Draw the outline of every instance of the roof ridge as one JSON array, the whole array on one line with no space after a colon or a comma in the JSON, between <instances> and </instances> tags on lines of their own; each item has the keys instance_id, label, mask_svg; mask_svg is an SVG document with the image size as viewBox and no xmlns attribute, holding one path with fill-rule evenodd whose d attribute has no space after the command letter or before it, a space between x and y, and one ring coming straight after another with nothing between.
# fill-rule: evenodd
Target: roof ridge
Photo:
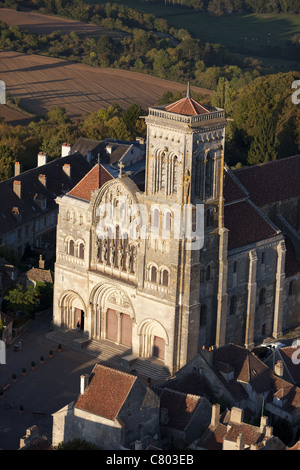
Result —
<instances>
[{"instance_id":1,"label":"roof ridge","mask_svg":"<svg viewBox=\"0 0 300 470\"><path fill-rule=\"evenodd\" d=\"M196 395L191 393L179 391L179 390L172 389L168 387L165 387L164 386L162 394L165 390L173 392L179 395L192 397L195 398L200 399L203 397L200 395Z\"/></svg>"}]
</instances>

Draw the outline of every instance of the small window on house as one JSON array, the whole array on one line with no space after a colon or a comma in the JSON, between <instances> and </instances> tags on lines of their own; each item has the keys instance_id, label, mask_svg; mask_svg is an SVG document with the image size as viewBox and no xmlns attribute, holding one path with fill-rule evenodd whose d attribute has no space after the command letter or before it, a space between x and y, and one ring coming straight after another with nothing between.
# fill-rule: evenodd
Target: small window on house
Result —
<instances>
[{"instance_id":1,"label":"small window on house","mask_svg":"<svg viewBox=\"0 0 300 470\"><path fill-rule=\"evenodd\" d=\"M264 265L265 263L265 252L262 252L261 257L261 264Z\"/></svg>"},{"instance_id":2,"label":"small window on house","mask_svg":"<svg viewBox=\"0 0 300 470\"><path fill-rule=\"evenodd\" d=\"M262 288L259 293L259 305L263 305L265 302L265 290L266 289Z\"/></svg>"},{"instance_id":3,"label":"small window on house","mask_svg":"<svg viewBox=\"0 0 300 470\"><path fill-rule=\"evenodd\" d=\"M292 296L294 292L294 282L292 281L291 280L289 284L288 295L291 296Z\"/></svg>"},{"instance_id":4,"label":"small window on house","mask_svg":"<svg viewBox=\"0 0 300 470\"><path fill-rule=\"evenodd\" d=\"M233 265L233 273L237 273L237 261L235 261Z\"/></svg>"}]
</instances>

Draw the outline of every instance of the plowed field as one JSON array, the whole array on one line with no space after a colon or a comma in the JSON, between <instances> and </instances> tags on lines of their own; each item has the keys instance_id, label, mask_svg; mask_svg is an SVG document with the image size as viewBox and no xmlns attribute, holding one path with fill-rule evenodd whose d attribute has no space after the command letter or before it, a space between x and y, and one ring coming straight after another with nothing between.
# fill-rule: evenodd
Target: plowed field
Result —
<instances>
[{"instance_id":1,"label":"plowed field","mask_svg":"<svg viewBox=\"0 0 300 470\"><path fill-rule=\"evenodd\" d=\"M60 106L64 107L71 119L77 119L86 113L92 112L117 102L125 110L131 103L137 103L146 109L150 106L154 106L166 91L185 91L185 85L135 72L108 68L98 68L58 59L35 55L28 55L10 51L0 51L0 80L4 80L9 97L20 98L20 105L29 112L40 115L45 114L51 107ZM208 90L194 87L191 89L206 94L212 93Z\"/></svg>"}]
</instances>

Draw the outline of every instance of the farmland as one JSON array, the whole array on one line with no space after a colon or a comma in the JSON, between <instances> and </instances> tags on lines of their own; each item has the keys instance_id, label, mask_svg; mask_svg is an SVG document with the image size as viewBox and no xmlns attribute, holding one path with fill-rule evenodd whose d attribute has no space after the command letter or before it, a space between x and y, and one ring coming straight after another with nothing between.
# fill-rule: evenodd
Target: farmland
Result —
<instances>
[{"instance_id":1,"label":"farmland","mask_svg":"<svg viewBox=\"0 0 300 470\"><path fill-rule=\"evenodd\" d=\"M64 107L72 120L80 119L82 115L92 112L117 102L125 110L131 103L136 103L145 109L156 104L165 91L177 91L184 92L186 86L178 83L135 72L108 68L99 68L43 56L22 54L10 51L0 51L0 62L1 66L0 77L6 83L7 91L10 97L17 98L22 108L31 113L44 116L50 108L58 106ZM194 87L192 88L196 93L211 94L209 90Z\"/></svg>"},{"instance_id":2,"label":"farmland","mask_svg":"<svg viewBox=\"0 0 300 470\"><path fill-rule=\"evenodd\" d=\"M117 40L125 36L127 33L116 31L97 25L89 23L85 23L65 18L37 13L33 11L18 11L1 7L0 12L0 19L9 26L17 26L22 30L26 31L33 34L44 35L59 31L64 34L68 34L72 32L91 36L96 35L108 35L114 39Z\"/></svg>"}]
</instances>

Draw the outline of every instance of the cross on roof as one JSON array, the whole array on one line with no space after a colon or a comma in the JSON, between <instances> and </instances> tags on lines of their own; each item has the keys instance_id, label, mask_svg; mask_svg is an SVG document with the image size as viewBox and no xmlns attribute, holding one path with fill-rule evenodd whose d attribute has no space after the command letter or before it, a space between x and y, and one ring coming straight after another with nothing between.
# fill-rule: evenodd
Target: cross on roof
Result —
<instances>
[{"instance_id":1,"label":"cross on roof","mask_svg":"<svg viewBox=\"0 0 300 470\"><path fill-rule=\"evenodd\" d=\"M120 168L119 177L123 176L122 175L122 171L125 165L121 162L119 162L118 164L119 170Z\"/></svg>"}]
</instances>

